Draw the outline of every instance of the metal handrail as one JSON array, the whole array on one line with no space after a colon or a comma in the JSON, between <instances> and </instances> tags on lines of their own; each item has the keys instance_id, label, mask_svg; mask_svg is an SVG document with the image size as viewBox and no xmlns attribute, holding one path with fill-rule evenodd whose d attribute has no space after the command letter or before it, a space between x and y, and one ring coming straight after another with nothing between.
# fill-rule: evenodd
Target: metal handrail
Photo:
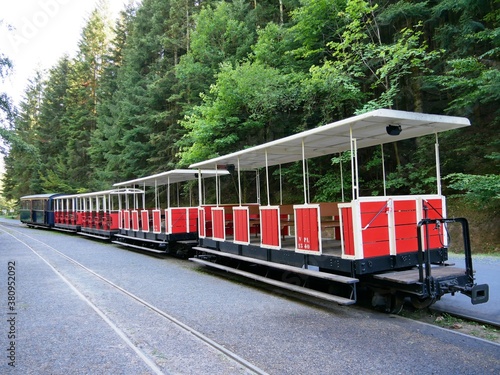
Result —
<instances>
[{"instance_id":1,"label":"metal handrail","mask_svg":"<svg viewBox=\"0 0 500 375\"><path fill-rule=\"evenodd\" d=\"M472 284L474 280L471 251L468 220L464 218L456 218L450 219L443 218L439 219L422 219L417 225L418 254L419 274L419 281L424 283L424 263L425 265L425 280L428 280L431 275L431 267L430 256L428 252L429 246L428 232L427 231L425 255L423 250L421 230L423 226L427 226L430 224L435 224L439 223L443 224L454 223L460 223L462 226L462 230L464 245L464 249L466 273L468 279Z\"/></svg>"}]
</instances>

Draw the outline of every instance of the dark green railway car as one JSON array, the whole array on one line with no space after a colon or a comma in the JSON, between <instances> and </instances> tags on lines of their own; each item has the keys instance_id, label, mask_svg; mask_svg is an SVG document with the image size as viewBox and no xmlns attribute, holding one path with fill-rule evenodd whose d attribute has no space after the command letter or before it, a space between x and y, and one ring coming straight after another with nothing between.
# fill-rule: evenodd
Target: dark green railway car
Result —
<instances>
[{"instance_id":1,"label":"dark green railway car","mask_svg":"<svg viewBox=\"0 0 500 375\"><path fill-rule=\"evenodd\" d=\"M50 194L39 194L20 197L20 221L30 226L37 227L54 227L54 203L53 198L63 194L48 193Z\"/></svg>"}]
</instances>

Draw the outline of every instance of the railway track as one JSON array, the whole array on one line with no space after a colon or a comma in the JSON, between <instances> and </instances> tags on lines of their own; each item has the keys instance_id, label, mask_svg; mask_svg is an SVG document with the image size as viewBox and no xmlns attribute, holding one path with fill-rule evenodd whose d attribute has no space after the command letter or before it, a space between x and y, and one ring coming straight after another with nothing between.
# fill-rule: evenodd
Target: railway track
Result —
<instances>
[{"instance_id":1,"label":"railway track","mask_svg":"<svg viewBox=\"0 0 500 375\"><path fill-rule=\"evenodd\" d=\"M20 243L27 248L40 259L80 298L84 300L87 304L120 338L129 348L133 350L143 363L155 374L162 374L179 373L178 369L171 370L165 367L143 349L144 344L138 345L145 338L135 337L122 328L123 322L116 318L117 312L110 313L111 308L109 303L100 306L101 302L86 285L91 282L94 286L93 290L106 288L108 296L111 290L115 294L119 294L118 299L122 302L118 305L121 310L124 303L134 304L146 309L149 315L154 315L161 320L164 326L174 327L183 332L182 339L195 341L194 345L199 351L205 349L211 353L216 353L215 361L221 363L228 361L232 362L231 368L238 367L237 373L252 374L266 374L266 372L192 327L150 303L128 290L120 286L69 256L50 245L16 229L11 225L0 223L0 230ZM186 345L184 341L178 345ZM222 355L226 361L220 359ZM173 328L164 328L168 330Z\"/></svg>"},{"instance_id":2,"label":"railway track","mask_svg":"<svg viewBox=\"0 0 500 375\"><path fill-rule=\"evenodd\" d=\"M448 311L444 308L439 308L432 306L429 309L434 312L441 313L445 313L460 319L467 321L489 326L493 328L494 329L500 330L500 324L494 321L480 318L471 314L457 312L455 311Z\"/></svg>"},{"instance_id":3,"label":"railway track","mask_svg":"<svg viewBox=\"0 0 500 375\"><path fill-rule=\"evenodd\" d=\"M292 299L277 297L288 294L271 288L270 293L261 293L262 285L257 283L250 289L247 282L231 277L234 282L227 282L227 275L205 269L201 272L189 262L173 259L160 259L126 251L115 246L86 240L53 231L29 230L20 225L4 225L0 221L0 242L3 251L0 255L17 258L27 272L44 270L46 274L55 273L23 244L6 236L1 229L7 230L30 246L44 258L109 319L139 351L157 367L157 372L147 365L137 352L131 352L119 334L111 330L104 336L116 350L114 354L121 373L190 373L245 374L266 372L273 374L359 373L365 371L367 361L373 373L397 374L401 373L416 374L426 372L446 375L451 372L473 374L496 373L500 366L497 356L499 344L492 344L472 336L457 338L458 330L437 329L434 325L371 311L360 306L346 307L322 303L310 298L302 300L300 295L291 294ZM192 334L190 328L200 331L223 348L243 354L250 364L259 364L259 368L250 369L211 347ZM201 351L193 357L192 345L197 345L217 359L215 366L221 366L222 362L231 362L230 370L200 369L199 362L203 361ZM172 356L171 348L164 344L175 336L177 354L183 361L182 368L166 363L165 357ZM86 324L86 318L73 309L68 309L67 318L61 319L61 326L70 327L72 322ZM128 360L132 355L147 371L121 371L123 357ZM141 300L166 313L170 312L189 329L182 328L148 307ZM50 302L43 293L40 306L36 305L36 298L31 298L29 310L36 314ZM90 351L86 342L83 352L78 345L69 345L68 350L78 350L78 359ZM29 354L44 357L45 341L35 344L39 349ZM137 297L138 301L90 272L86 268ZM128 276L132 271L147 276L139 282ZM93 313L89 320L93 329L102 318ZM53 357L57 360L66 356L66 346L62 346L60 351ZM443 355L443 351L436 351L435 347L446 348L452 355ZM62 282L59 291L72 294ZM65 369L77 369L73 363L66 363ZM73 339L83 337L77 327ZM32 278L21 274L21 280L32 282ZM27 265L35 260L38 265L33 269ZM42 338L51 331L42 328ZM159 343L154 340L160 337L168 337ZM4 248L5 238L12 244ZM92 333L88 342L95 340ZM83 268L70 260L81 264Z\"/></svg>"},{"instance_id":4,"label":"railway track","mask_svg":"<svg viewBox=\"0 0 500 375\"><path fill-rule=\"evenodd\" d=\"M19 234L25 236L41 243L46 247L51 249L59 255L75 265L85 270L96 277L133 299L135 299L138 303L142 304L166 319L170 320L172 323L177 324L182 328L190 332L192 331L190 327L183 327L183 323L177 320L163 311L149 304L133 294L115 284L76 261L50 246L25 234L14 229L15 228L23 228L25 227L17 223L10 224L12 223L0 222L0 227L7 227ZM460 312L455 309L452 311L446 309L445 307L432 306L428 308L432 312L445 313L466 321L479 324L485 324L491 326L492 328L500 330L500 324L494 321L476 316L472 313L464 313ZM296 298L300 298L300 296L296 296ZM210 338L206 341L210 342ZM222 348L223 352L226 348ZM415 318L417 320L421 319Z\"/></svg>"}]
</instances>

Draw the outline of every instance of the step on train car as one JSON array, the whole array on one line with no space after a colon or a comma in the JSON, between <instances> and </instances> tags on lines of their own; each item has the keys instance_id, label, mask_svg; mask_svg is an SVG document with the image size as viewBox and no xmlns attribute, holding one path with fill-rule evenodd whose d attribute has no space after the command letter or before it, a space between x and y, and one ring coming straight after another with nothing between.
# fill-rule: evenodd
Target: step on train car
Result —
<instances>
[{"instance_id":1,"label":"step on train car","mask_svg":"<svg viewBox=\"0 0 500 375\"><path fill-rule=\"evenodd\" d=\"M191 258L195 262L288 288L287 281L293 280L293 289L344 304L356 303L358 285L372 294L374 304L384 304L388 311L398 310L407 297L418 307L428 306L447 293L461 292L469 296L474 305L488 301L488 285L475 285L466 219L448 219L446 212L446 203L441 191L438 133L471 125L468 119L381 109L326 125L281 139L194 164L189 167L233 171L238 182L238 201L230 202L220 199L210 207L199 205L199 237L198 256ZM435 134L436 172L437 185L434 194L386 195L385 182L382 196L362 196L357 154L360 149L374 146L383 148L384 143ZM350 152L351 174L351 199L338 202L310 202L308 161L315 157L340 154ZM303 199L293 204L283 204L280 198L270 198L272 172L289 163L301 163ZM243 202L242 186L243 174L260 169L265 173L265 195L257 204ZM448 226L456 223L463 226L465 269L448 264ZM323 286L322 291L311 291L307 287L314 284ZM383 161L380 167L386 181ZM217 192L217 197L225 197L224 192Z\"/></svg>"}]
</instances>

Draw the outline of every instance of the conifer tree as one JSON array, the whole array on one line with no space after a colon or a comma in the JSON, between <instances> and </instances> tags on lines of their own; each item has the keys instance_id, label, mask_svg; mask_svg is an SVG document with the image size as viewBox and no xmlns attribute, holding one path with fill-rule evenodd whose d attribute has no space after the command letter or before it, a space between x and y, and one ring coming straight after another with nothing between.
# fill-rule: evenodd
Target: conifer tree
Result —
<instances>
[{"instance_id":1,"label":"conifer tree","mask_svg":"<svg viewBox=\"0 0 500 375\"><path fill-rule=\"evenodd\" d=\"M4 196L8 199L16 199L24 195L39 193L43 192L40 179L41 159L37 147L39 140L40 114L41 98L43 87L42 74L38 71L30 81L25 91L25 96L19 106L18 114L15 118L14 123L13 135L10 139L10 149L8 154L5 159L6 171L3 181L4 183Z\"/></svg>"},{"instance_id":2,"label":"conifer tree","mask_svg":"<svg viewBox=\"0 0 500 375\"><path fill-rule=\"evenodd\" d=\"M131 32L136 10L135 6L129 5L120 13L113 30L114 36L104 57L104 69L99 81L96 130L92 133L89 152L92 163L94 184L97 189L103 188L120 179L123 147L123 130L120 122L119 103L121 99L120 80L123 76L124 54L128 38Z\"/></svg>"},{"instance_id":3,"label":"conifer tree","mask_svg":"<svg viewBox=\"0 0 500 375\"><path fill-rule=\"evenodd\" d=\"M92 170L89 166L90 162L89 151L91 134L95 131L97 122L98 86L104 67L104 57L107 51L110 38L110 30L106 16L100 9L96 9L92 13L82 32L77 56L70 66L68 74L68 87L64 103L66 110L63 120L65 127L63 133L67 141L65 160L69 180L76 188L92 186Z\"/></svg>"}]
</instances>

